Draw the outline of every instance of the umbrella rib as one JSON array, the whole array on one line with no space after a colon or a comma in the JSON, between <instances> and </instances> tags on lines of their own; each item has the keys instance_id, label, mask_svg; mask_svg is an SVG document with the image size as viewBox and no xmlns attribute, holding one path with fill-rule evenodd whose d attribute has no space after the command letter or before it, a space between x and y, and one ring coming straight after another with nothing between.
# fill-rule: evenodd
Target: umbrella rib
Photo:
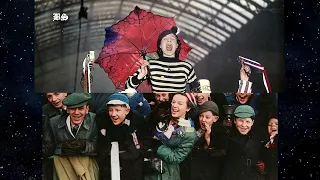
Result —
<instances>
[{"instance_id":1,"label":"umbrella rib","mask_svg":"<svg viewBox=\"0 0 320 180\"><path fill-rule=\"evenodd\" d=\"M140 28L140 35L141 33L140 40L141 44L144 45L142 44L143 40L143 35L144 35L142 31L142 28ZM138 15L139 25L139 27L141 27L140 14L141 13L136 14ZM142 50L143 52L143 47L141 47L142 51L141 52L141 56L143 55L142 52L143 54ZM143 57L145 60L145 55Z\"/></svg>"},{"instance_id":2,"label":"umbrella rib","mask_svg":"<svg viewBox=\"0 0 320 180\"><path fill-rule=\"evenodd\" d=\"M126 52L117 52L113 54L108 53L106 54L111 54L108 56L112 56L118 54L140 54L140 53Z\"/></svg>"},{"instance_id":3,"label":"umbrella rib","mask_svg":"<svg viewBox=\"0 0 320 180\"><path fill-rule=\"evenodd\" d=\"M120 35L126 39L122 39L125 40L127 42L131 43L139 52L140 55L141 51L130 39L123 35Z\"/></svg>"}]
</instances>

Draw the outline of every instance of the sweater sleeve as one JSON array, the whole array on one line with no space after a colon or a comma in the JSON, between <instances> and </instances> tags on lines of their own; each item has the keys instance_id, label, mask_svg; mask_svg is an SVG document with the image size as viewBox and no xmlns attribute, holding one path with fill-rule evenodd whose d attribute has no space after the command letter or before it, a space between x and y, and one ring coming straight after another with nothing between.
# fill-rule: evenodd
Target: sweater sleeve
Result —
<instances>
[{"instance_id":1,"label":"sweater sleeve","mask_svg":"<svg viewBox=\"0 0 320 180\"><path fill-rule=\"evenodd\" d=\"M188 155L191 151L194 144L197 138L195 131L191 132L188 132L189 135L186 134L183 138L184 138L180 145L179 145L175 148L170 148L165 145L162 145L158 148L157 153L164 161L169 163L178 164L182 162Z\"/></svg>"},{"instance_id":2,"label":"sweater sleeve","mask_svg":"<svg viewBox=\"0 0 320 180\"><path fill-rule=\"evenodd\" d=\"M252 87L253 83L249 81L241 80L239 80L239 87L237 92L242 93L251 93L252 91Z\"/></svg>"},{"instance_id":3,"label":"sweater sleeve","mask_svg":"<svg viewBox=\"0 0 320 180\"><path fill-rule=\"evenodd\" d=\"M138 74L141 72L141 68L139 68L133 75L128 77L125 84L125 89L132 88L134 89L138 87L143 81L147 79L148 75L148 74L143 78L139 80L138 78Z\"/></svg>"},{"instance_id":4,"label":"sweater sleeve","mask_svg":"<svg viewBox=\"0 0 320 180\"><path fill-rule=\"evenodd\" d=\"M188 81L187 81L190 87L190 90L192 90L199 87L200 85L197 79L197 76L196 75L193 67L191 67L191 69L188 75Z\"/></svg>"}]
</instances>

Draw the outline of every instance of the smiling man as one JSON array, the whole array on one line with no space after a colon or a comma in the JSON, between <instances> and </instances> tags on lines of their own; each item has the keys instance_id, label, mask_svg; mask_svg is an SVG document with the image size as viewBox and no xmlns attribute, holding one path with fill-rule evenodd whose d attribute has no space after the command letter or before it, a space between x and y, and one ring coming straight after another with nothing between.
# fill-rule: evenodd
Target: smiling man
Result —
<instances>
[{"instance_id":1,"label":"smiling man","mask_svg":"<svg viewBox=\"0 0 320 180\"><path fill-rule=\"evenodd\" d=\"M98 132L96 125L94 113L89 112L88 102L91 97L89 93L73 93L66 97L62 102L65 107L66 105L67 113L56 116L50 119L46 126L44 127L43 142L43 154L44 158L52 156L54 160L55 172L60 179L72 179L69 175L76 177L85 177L89 176L98 178L98 173L96 160L92 156L96 156L96 143ZM80 174L76 174L78 168L82 168L86 171Z\"/></svg>"}]
</instances>

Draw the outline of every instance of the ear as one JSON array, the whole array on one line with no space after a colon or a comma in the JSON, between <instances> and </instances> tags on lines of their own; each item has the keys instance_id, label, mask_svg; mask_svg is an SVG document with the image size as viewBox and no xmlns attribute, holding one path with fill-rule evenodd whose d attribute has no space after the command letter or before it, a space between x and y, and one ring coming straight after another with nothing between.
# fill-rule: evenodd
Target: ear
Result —
<instances>
[{"instance_id":1,"label":"ear","mask_svg":"<svg viewBox=\"0 0 320 180\"><path fill-rule=\"evenodd\" d=\"M130 108L127 107L125 111L125 114L128 115L130 111Z\"/></svg>"},{"instance_id":2,"label":"ear","mask_svg":"<svg viewBox=\"0 0 320 180\"><path fill-rule=\"evenodd\" d=\"M67 108L66 110L68 114L70 114L70 110Z\"/></svg>"},{"instance_id":3,"label":"ear","mask_svg":"<svg viewBox=\"0 0 320 180\"><path fill-rule=\"evenodd\" d=\"M214 116L213 122L216 122L219 118L219 116Z\"/></svg>"},{"instance_id":4,"label":"ear","mask_svg":"<svg viewBox=\"0 0 320 180\"><path fill-rule=\"evenodd\" d=\"M189 112L191 109L191 107L187 107L187 110L185 111Z\"/></svg>"}]
</instances>

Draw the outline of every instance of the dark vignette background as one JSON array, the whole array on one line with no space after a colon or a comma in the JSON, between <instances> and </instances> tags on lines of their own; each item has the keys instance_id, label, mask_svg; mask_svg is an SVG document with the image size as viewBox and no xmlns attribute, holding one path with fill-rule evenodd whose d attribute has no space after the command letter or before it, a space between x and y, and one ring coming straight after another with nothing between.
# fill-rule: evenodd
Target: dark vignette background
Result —
<instances>
[{"instance_id":1,"label":"dark vignette background","mask_svg":"<svg viewBox=\"0 0 320 180\"><path fill-rule=\"evenodd\" d=\"M34 93L33 80L33 61L34 23L33 12L34 2L30 0L7 0L1 2L0 19L1 35L0 46L1 55L0 68L0 173L0 179L41 179L41 100L41 96ZM319 93L320 25L320 3L315 0L286 0L285 4L286 68L286 93L279 95L280 122L279 179L319 179L320 168L317 144L320 140L319 135L320 124L317 111L320 107L316 97Z\"/></svg>"}]
</instances>

